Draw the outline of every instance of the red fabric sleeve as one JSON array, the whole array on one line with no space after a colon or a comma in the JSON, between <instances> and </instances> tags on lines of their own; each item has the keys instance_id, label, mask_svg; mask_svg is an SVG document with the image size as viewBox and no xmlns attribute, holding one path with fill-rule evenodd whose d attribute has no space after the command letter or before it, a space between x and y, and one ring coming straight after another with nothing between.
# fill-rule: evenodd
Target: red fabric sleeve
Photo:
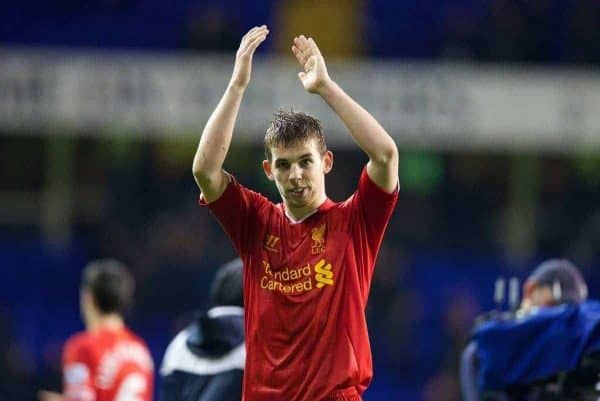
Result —
<instances>
[{"instance_id":1,"label":"red fabric sleeve","mask_svg":"<svg viewBox=\"0 0 600 401\"><path fill-rule=\"evenodd\" d=\"M399 186L392 193L388 193L376 185L368 175L365 167L361 174L357 191L353 195L352 203L353 217L352 233L357 252L359 273L361 280L362 293L366 301L374 269L375 261L386 229L398 199Z\"/></svg>"},{"instance_id":2,"label":"red fabric sleeve","mask_svg":"<svg viewBox=\"0 0 600 401\"><path fill-rule=\"evenodd\" d=\"M63 393L67 401L95 401L96 395L92 381L93 369L88 347L86 347L86 343L76 337L67 341L64 348L63 355Z\"/></svg>"},{"instance_id":3,"label":"red fabric sleeve","mask_svg":"<svg viewBox=\"0 0 600 401\"><path fill-rule=\"evenodd\" d=\"M258 193L249 189L238 183L234 177L230 175L230 181L222 195L216 200L208 203L200 196L199 204L203 206L207 206L216 217L226 233L230 238L239 255L243 256L249 252L251 242L251 236L258 232L259 216L260 212L271 205L270 201Z\"/></svg>"}]
</instances>

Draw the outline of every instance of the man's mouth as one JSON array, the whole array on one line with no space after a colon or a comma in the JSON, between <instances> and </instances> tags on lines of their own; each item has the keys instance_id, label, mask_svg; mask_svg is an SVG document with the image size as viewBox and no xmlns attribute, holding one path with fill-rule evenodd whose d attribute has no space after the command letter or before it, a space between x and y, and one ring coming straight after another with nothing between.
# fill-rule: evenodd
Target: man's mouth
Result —
<instances>
[{"instance_id":1,"label":"man's mouth","mask_svg":"<svg viewBox=\"0 0 600 401\"><path fill-rule=\"evenodd\" d=\"M292 188L288 190L288 194L289 193L295 196L299 196L303 195L305 191L308 188L304 187L299 187L297 188Z\"/></svg>"}]
</instances>

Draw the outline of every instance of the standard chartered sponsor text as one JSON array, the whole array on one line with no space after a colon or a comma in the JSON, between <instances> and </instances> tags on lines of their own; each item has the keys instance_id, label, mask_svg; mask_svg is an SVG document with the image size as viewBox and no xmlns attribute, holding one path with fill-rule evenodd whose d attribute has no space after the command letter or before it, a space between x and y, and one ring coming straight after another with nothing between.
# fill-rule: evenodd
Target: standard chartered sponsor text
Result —
<instances>
[{"instance_id":1,"label":"standard chartered sponsor text","mask_svg":"<svg viewBox=\"0 0 600 401\"><path fill-rule=\"evenodd\" d=\"M278 291L284 293L300 293L312 290L313 289L312 274L312 270L309 263L296 268L287 268L274 272L272 271L269 263L263 260L264 274L261 278L260 283L261 288L271 291Z\"/></svg>"}]
</instances>

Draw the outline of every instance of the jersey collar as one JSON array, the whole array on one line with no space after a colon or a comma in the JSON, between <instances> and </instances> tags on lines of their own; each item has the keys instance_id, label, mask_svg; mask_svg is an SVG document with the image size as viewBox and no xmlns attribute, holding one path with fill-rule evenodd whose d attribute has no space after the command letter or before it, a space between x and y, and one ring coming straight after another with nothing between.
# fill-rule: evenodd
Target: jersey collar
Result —
<instances>
[{"instance_id":1,"label":"jersey collar","mask_svg":"<svg viewBox=\"0 0 600 401\"><path fill-rule=\"evenodd\" d=\"M299 220L295 220L293 216L290 215L282 202L280 205L285 215L289 220L293 224L298 224L303 222L318 212L324 212L330 209L334 206L335 202L328 198L319 206L319 207L308 214Z\"/></svg>"}]
</instances>

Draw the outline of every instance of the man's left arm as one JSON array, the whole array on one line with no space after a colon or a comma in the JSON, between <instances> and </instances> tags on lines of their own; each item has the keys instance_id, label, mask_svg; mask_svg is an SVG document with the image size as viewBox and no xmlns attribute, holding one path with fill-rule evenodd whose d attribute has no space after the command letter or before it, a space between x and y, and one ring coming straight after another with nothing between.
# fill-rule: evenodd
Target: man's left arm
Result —
<instances>
[{"instance_id":1,"label":"man's left arm","mask_svg":"<svg viewBox=\"0 0 600 401\"><path fill-rule=\"evenodd\" d=\"M299 74L299 78L307 92L319 94L341 119L350 132L353 139L368 156L367 172L372 181L385 191L391 193L396 190L398 183L398 149L393 139L372 115L352 98L336 83L329 77L324 59L313 39L301 36L295 38L292 50L303 69Z\"/></svg>"},{"instance_id":2,"label":"man's left arm","mask_svg":"<svg viewBox=\"0 0 600 401\"><path fill-rule=\"evenodd\" d=\"M93 381L93 370L89 355L90 355L89 343L83 343L80 339L77 338L68 340L65 346L63 354L63 401L96 401L96 390Z\"/></svg>"}]
</instances>

